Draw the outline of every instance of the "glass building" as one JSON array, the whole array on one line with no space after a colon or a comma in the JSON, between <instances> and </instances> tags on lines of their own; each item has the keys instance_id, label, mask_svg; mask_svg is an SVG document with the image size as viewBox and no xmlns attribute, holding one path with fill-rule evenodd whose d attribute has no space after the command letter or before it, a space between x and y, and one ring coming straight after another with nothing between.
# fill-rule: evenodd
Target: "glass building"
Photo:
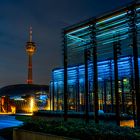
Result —
<instances>
[{"instance_id":1,"label":"glass building","mask_svg":"<svg viewBox=\"0 0 140 140\"><path fill-rule=\"evenodd\" d=\"M140 109L140 103L138 102L140 99L139 81L140 65L140 57L139 59L140 51L140 5L138 2L129 4L124 7L98 17L94 17L85 21L73 25L64 29L63 32L63 52L64 64L61 68L57 68L52 71L52 79L50 83L50 90L51 110L64 110L64 112L71 110L76 111L87 111L87 110L91 112L99 110L103 110L105 112L116 112L119 108L119 113L124 113L133 114Z\"/></svg>"}]
</instances>

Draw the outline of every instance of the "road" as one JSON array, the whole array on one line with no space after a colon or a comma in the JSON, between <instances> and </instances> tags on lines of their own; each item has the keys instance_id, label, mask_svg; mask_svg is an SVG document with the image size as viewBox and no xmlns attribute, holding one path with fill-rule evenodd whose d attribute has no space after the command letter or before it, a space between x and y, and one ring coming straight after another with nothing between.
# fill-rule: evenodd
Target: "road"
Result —
<instances>
[{"instance_id":1,"label":"road","mask_svg":"<svg viewBox=\"0 0 140 140\"><path fill-rule=\"evenodd\" d=\"M0 129L11 127L22 125L22 122L15 119L15 116L5 115L0 115Z\"/></svg>"}]
</instances>

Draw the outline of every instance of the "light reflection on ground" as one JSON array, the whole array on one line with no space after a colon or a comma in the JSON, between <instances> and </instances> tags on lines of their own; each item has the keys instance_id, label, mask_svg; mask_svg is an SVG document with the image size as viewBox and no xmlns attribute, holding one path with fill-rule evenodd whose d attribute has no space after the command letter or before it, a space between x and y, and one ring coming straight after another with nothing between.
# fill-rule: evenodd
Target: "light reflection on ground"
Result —
<instances>
[{"instance_id":1,"label":"light reflection on ground","mask_svg":"<svg viewBox=\"0 0 140 140\"><path fill-rule=\"evenodd\" d=\"M18 126L23 124L24 123L15 119L15 116L5 115L6 114L1 114L0 117L0 129L11 127L13 127Z\"/></svg>"},{"instance_id":2,"label":"light reflection on ground","mask_svg":"<svg viewBox=\"0 0 140 140\"><path fill-rule=\"evenodd\" d=\"M14 115L20 115L31 116L34 114L32 113L17 113Z\"/></svg>"}]
</instances>

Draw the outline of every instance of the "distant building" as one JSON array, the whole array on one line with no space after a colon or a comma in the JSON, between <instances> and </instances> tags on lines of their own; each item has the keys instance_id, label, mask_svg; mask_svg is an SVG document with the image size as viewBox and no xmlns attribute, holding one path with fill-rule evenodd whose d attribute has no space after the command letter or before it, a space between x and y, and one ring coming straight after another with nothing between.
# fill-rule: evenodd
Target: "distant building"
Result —
<instances>
[{"instance_id":1,"label":"distant building","mask_svg":"<svg viewBox=\"0 0 140 140\"><path fill-rule=\"evenodd\" d=\"M49 110L50 105L49 102L48 97L49 99L49 87L46 85L33 85L23 84L20 84L16 85L12 85L4 87L0 89L0 113L6 113L11 112L15 113L22 112L27 113L31 113L34 111L40 110L41 109L45 110Z\"/></svg>"}]
</instances>

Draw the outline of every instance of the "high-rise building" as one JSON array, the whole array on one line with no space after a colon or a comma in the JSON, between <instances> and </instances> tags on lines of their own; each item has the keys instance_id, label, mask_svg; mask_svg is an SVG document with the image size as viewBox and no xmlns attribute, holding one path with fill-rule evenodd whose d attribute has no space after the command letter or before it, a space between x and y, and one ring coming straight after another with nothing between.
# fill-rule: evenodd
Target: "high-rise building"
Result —
<instances>
[{"instance_id":1,"label":"high-rise building","mask_svg":"<svg viewBox=\"0 0 140 140\"><path fill-rule=\"evenodd\" d=\"M27 82L28 84L32 84L33 83L32 72L32 56L35 52L36 50L36 46L35 42L32 41L32 27L30 27L29 38L29 40L26 44L26 51L28 55L28 77Z\"/></svg>"}]
</instances>

